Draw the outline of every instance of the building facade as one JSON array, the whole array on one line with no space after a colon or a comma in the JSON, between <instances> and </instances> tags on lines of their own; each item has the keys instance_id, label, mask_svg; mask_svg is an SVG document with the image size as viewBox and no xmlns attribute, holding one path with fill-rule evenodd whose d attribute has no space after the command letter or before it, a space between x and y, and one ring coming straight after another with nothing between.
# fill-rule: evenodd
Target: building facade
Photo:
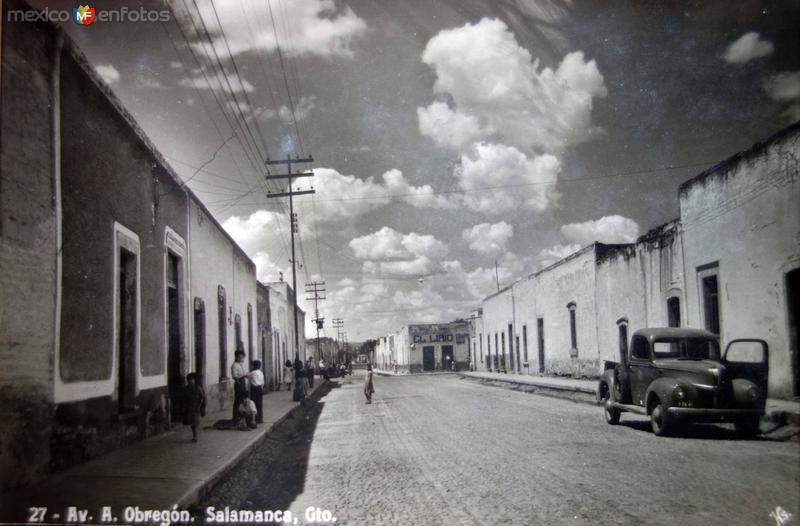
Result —
<instances>
[{"instance_id":1,"label":"building facade","mask_svg":"<svg viewBox=\"0 0 800 526\"><path fill-rule=\"evenodd\" d=\"M798 176L800 172L800 122L684 183L679 190L681 218L657 227L630 244L611 245L595 243L483 299L481 316L472 321L482 359L475 362L477 370L594 377L602 370L603 360L617 360L627 347L630 332L643 327L700 327L719 335L722 347L735 338L761 338L770 345L769 396L788 397L800 395L798 364L797 304L800 261L800 221Z\"/></svg>"},{"instance_id":2,"label":"building facade","mask_svg":"<svg viewBox=\"0 0 800 526\"><path fill-rule=\"evenodd\" d=\"M233 397L230 369L236 349L244 350L248 363L256 357L273 364L272 349L258 344L265 327L277 327L286 332L287 322L257 320L259 300L254 264L181 180L73 44L58 30L46 22L8 23L7 10L28 8L20 1L3 2L0 74L1 118L0 179L0 361L0 471L15 474L2 480L2 491L32 482L47 474L168 429L177 419L185 374L196 371L207 391L211 410L229 408ZM292 292L283 284L269 301L274 313L285 309Z\"/></svg>"}]
</instances>

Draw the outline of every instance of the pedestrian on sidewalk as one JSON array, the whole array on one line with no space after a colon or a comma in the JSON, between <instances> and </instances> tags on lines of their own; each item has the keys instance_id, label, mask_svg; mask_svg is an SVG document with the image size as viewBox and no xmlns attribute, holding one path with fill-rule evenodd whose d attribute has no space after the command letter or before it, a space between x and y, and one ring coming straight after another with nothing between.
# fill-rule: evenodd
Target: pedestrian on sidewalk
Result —
<instances>
[{"instance_id":1,"label":"pedestrian on sidewalk","mask_svg":"<svg viewBox=\"0 0 800 526\"><path fill-rule=\"evenodd\" d=\"M183 398L184 403L183 424L191 426L192 436L192 443L198 442L198 432L200 425L200 418L205 416L206 400L204 390L197 380L197 374L193 372L186 375L187 384L184 389Z\"/></svg>"},{"instance_id":2,"label":"pedestrian on sidewalk","mask_svg":"<svg viewBox=\"0 0 800 526\"><path fill-rule=\"evenodd\" d=\"M238 348L235 353L235 361L231 366L231 375L234 382L234 400L232 414L233 419L236 420L238 408L244 398L248 395L246 370L245 369L244 360L246 355L242 348Z\"/></svg>"},{"instance_id":3,"label":"pedestrian on sidewalk","mask_svg":"<svg viewBox=\"0 0 800 526\"><path fill-rule=\"evenodd\" d=\"M294 364L294 385L293 400L304 404L308 391L308 381L303 362L298 358L296 358Z\"/></svg>"},{"instance_id":4,"label":"pedestrian on sidewalk","mask_svg":"<svg viewBox=\"0 0 800 526\"><path fill-rule=\"evenodd\" d=\"M310 355L305 363L307 379L309 384L309 388L313 390L314 382L315 368L313 359Z\"/></svg>"},{"instance_id":5,"label":"pedestrian on sidewalk","mask_svg":"<svg viewBox=\"0 0 800 526\"><path fill-rule=\"evenodd\" d=\"M253 360L252 369L248 374L248 378L250 385L250 398L255 404L257 411L256 419L255 421L257 425L263 423L263 412L262 408L263 398L263 389L265 381L263 373L261 369L262 362L258 360Z\"/></svg>"},{"instance_id":6,"label":"pedestrian on sidewalk","mask_svg":"<svg viewBox=\"0 0 800 526\"><path fill-rule=\"evenodd\" d=\"M364 392L366 399L366 404L372 404L372 394L375 392L373 384L373 375L372 368L371 364L367 364L367 369L364 388Z\"/></svg>"},{"instance_id":7,"label":"pedestrian on sidewalk","mask_svg":"<svg viewBox=\"0 0 800 526\"><path fill-rule=\"evenodd\" d=\"M293 374L292 363L290 360L286 360L283 373L283 380L287 388L287 392L292 390Z\"/></svg>"}]
</instances>

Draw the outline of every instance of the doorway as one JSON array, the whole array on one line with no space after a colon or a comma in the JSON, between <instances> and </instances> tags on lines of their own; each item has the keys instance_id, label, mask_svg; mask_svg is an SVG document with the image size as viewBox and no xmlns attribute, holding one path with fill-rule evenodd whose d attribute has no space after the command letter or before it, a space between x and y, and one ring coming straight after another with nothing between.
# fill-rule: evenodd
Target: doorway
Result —
<instances>
[{"instance_id":1,"label":"doorway","mask_svg":"<svg viewBox=\"0 0 800 526\"><path fill-rule=\"evenodd\" d=\"M136 383L136 340L137 312L137 255L122 248L119 251L119 285L118 298L119 306L118 355L119 366L118 371L118 388L119 408L120 412L126 412L135 409Z\"/></svg>"},{"instance_id":2,"label":"doorway","mask_svg":"<svg viewBox=\"0 0 800 526\"><path fill-rule=\"evenodd\" d=\"M443 345L441 348L441 362L443 370L452 370L452 365L454 360L453 345Z\"/></svg>"},{"instance_id":3,"label":"doorway","mask_svg":"<svg viewBox=\"0 0 800 526\"><path fill-rule=\"evenodd\" d=\"M179 259L169 252L167 258L167 335L168 341L167 360L168 388L170 401L172 421L179 421L181 417L182 406L181 397L184 384L184 380L181 368L181 339L180 322L178 277Z\"/></svg>"},{"instance_id":4,"label":"doorway","mask_svg":"<svg viewBox=\"0 0 800 526\"><path fill-rule=\"evenodd\" d=\"M800 351L798 347L800 340L800 335L798 331L798 317L800 317L800 268L791 271L786 274L786 300L788 324L788 328L789 350L792 375L794 381L793 392L795 396L800 395Z\"/></svg>"},{"instance_id":5,"label":"doorway","mask_svg":"<svg viewBox=\"0 0 800 526\"><path fill-rule=\"evenodd\" d=\"M545 360L544 337L544 329L543 318L537 318L538 347L538 372L543 374L545 367Z\"/></svg>"},{"instance_id":6,"label":"doorway","mask_svg":"<svg viewBox=\"0 0 800 526\"><path fill-rule=\"evenodd\" d=\"M433 371L435 368L435 363L434 346L424 346L422 350L423 358L423 371Z\"/></svg>"},{"instance_id":7,"label":"doorway","mask_svg":"<svg viewBox=\"0 0 800 526\"><path fill-rule=\"evenodd\" d=\"M206 347L205 308L203 300L199 298L195 298L194 303L194 341L195 363L194 373L197 373L197 381L199 385L204 386L205 361Z\"/></svg>"}]
</instances>

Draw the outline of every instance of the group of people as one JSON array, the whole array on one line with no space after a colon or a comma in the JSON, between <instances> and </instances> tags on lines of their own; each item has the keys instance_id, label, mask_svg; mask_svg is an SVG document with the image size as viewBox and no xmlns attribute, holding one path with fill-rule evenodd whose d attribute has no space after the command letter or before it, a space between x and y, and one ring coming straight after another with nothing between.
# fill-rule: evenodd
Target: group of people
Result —
<instances>
[{"instance_id":1,"label":"group of people","mask_svg":"<svg viewBox=\"0 0 800 526\"><path fill-rule=\"evenodd\" d=\"M251 370L247 371L244 364L246 353L242 350L236 350L235 355L235 361L231 367L231 376L233 380L234 394L234 402L232 406L232 417L233 427L240 429L253 429L263 422L263 408L262 404L264 391L265 378L261 369L262 363L258 360L253 360ZM206 404L206 398L204 390L198 379L198 374L193 372L186 375L187 384L183 394L184 411L183 424L191 426L192 436L192 442L197 442L201 416L205 416Z\"/></svg>"},{"instance_id":2,"label":"group of people","mask_svg":"<svg viewBox=\"0 0 800 526\"><path fill-rule=\"evenodd\" d=\"M316 371L315 365L313 360L310 356L305 363L297 357L293 364L291 360L286 360L284 367L283 377L287 390L291 391L294 385L294 391L293 400L303 402L308 394L309 389L312 389L314 385L314 378Z\"/></svg>"},{"instance_id":3,"label":"group of people","mask_svg":"<svg viewBox=\"0 0 800 526\"><path fill-rule=\"evenodd\" d=\"M236 350L235 361L230 368L234 387L234 402L232 408L233 427L240 429L253 429L263 422L263 399L265 379L261 367L261 361L253 360L251 371L246 371L244 363L246 355L243 350ZM206 404L206 396L197 374L193 372L186 375L187 384L184 390L184 414L183 423L191 427L192 441L197 443L201 417L205 416ZM304 402L309 390L313 387L316 368L313 360L310 356L304 364L299 358L293 362L287 359L284 369L284 382L289 390L295 389L294 400ZM374 391L372 367L368 363L364 389L367 404L371 404ZM320 360L319 365L320 374L327 378L335 365L325 368L324 360ZM344 364L339 370L346 371Z\"/></svg>"}]
</instances>

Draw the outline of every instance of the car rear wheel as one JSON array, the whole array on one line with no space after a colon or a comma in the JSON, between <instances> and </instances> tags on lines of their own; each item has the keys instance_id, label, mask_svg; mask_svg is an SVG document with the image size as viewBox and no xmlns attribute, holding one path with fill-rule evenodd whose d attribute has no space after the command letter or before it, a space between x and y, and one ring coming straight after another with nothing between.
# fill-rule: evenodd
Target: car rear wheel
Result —
<instances>
[{"instance_id":1,"label":"car rear wheel","mask_svg":"<svg viewBox=\"0 0 800 526\"><path fill-rule=\"evenodd\" d=\"M670 416L659 400L656 401L650 415L651 425L653 432L656 436L669 436L673 430L674 424Z\"/></svg>"},{"instance_id":2,"label":"car rear wheel","mask_svg":"<svg viewBox=\"0 0 800 526\"><path fill-rule=\"evenodd\" d=\"M751 417L734 423L738 435L744 438L750 438L754 437L760 433L759 425L761 420L757 417Z\"/></svg>"}]
</instances>

